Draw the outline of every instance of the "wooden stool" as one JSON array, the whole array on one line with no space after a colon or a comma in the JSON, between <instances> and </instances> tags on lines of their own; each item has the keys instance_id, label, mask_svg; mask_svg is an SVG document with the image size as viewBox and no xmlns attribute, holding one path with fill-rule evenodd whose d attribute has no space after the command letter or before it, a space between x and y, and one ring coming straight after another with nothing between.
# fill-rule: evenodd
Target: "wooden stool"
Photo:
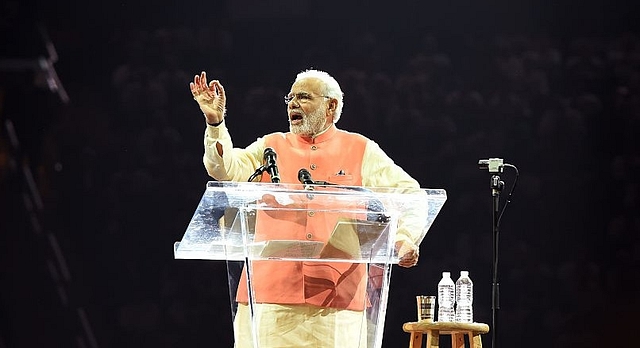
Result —
<instances>
[{"instance_id":1,"label":"wooden stool","mask_svg":"<svg viewBox=\"0 0 640 348\"><path fill-rule=\"evenodd\" d=\"M488 324L478 323L436 322L421 321L417 322L408 322L403 325L403 330L411 334L410 343L409 348L422 348L423 333L427 335L427 341L426 348L439 348L439 336L443 334L451 335L451 342L452 348L465 348L464 336L468 336L469 341L472 348L482 348L481 334L485 334L489 332L489 328Z\"/></svg>"}]
</instances>

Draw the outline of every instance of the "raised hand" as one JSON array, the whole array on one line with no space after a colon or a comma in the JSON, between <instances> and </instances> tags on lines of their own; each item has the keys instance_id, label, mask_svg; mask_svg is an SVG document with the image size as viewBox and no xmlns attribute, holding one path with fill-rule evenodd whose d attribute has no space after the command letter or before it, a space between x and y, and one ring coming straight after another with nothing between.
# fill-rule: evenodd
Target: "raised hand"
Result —
<instances>
[{"instance_id":1,"label":"raised hand","mask_svg":"<svg viewBox=\"0 0 640 348\"><path fill-rule=\"evenodd\" d=\"M200 75L195 75L194 81L190 83L190 87L193 97L197 102L206 119L207 123L212 124L219 124L225 117L226 97L224 89L218 80L213 80L207 84L206 72L203 71Z\"/></svg>"}]
</instances>

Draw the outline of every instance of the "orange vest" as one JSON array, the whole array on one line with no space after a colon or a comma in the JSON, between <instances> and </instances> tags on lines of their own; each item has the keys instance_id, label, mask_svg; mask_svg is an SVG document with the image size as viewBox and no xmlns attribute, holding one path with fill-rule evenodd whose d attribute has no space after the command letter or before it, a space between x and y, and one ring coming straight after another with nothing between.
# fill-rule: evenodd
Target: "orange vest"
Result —
<instances>
[{"instance_id":1,"label":"orange vest","mask_svg":"<svg viewBox=\"0 0 640 348\"><path fill-rule=\"evenodd\" d=\"M366 265L337 262L253 261L253 283L255 301L259 303L306 304L324 307L343 308L354 310L364 310L367 304L365 295L366 285ZM265 146L273 148L277 154L277 163L282 183L298 183L298 170L305 167L311 173L313 180L345 185L359 186L362 182L361 168L365 148L368 140L361 135L339 130L332 126L325 133L314 139L306 139L290 133L273 133L265 137ZM271 212L260 210L257 215L255 241L272 240L311 240L327 242L338 218L338 214L313 214L314 207L322 208L322 199L310 199L303 202L305 210L280 211L275 215ZM237 298L238 302L247 302L246 272L243 272L238 289ZM270 177L265 173L262 177L262 182L270 182Z\"/></svg>"}]
</instances>

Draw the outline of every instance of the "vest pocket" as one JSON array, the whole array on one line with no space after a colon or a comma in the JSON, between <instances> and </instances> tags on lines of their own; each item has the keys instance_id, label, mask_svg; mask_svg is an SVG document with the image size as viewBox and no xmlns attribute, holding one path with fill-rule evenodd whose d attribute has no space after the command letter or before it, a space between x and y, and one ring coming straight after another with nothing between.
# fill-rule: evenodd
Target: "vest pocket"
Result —
<instances>
[{"instance_id":1,"label":"vest pocket","mask_svg":"<svg viewBox=\"0 0 640 348\"><path fill-rule=\"evenodd\" d=\"M333 183L339 185L347 186L351 186L354 185L354 179L353 175L331 175L329 178L328 182Z\"/></svg>"}]
</instances>

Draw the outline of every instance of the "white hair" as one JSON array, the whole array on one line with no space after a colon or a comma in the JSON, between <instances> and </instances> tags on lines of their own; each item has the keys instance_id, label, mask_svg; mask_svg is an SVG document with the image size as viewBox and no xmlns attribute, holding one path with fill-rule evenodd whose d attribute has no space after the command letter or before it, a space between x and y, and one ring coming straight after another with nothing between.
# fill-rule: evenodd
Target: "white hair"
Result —
<instances>
[{"instance_id":1,"label":"white hair","mask_svg":"<svg viewBox=\"0 0 640 348\"><path fill-rule=\"evenodd\" d=\"M322 81L323 85L323 95L337 100L337 103L333 119L333 123L337 123L340 118L344 104L343 99L343 93L338 82L331 75L326 72L313 69L309 69L298 73L294 82L294 83L306 78L316 78Z\"/></svg>"}]
</instances>

